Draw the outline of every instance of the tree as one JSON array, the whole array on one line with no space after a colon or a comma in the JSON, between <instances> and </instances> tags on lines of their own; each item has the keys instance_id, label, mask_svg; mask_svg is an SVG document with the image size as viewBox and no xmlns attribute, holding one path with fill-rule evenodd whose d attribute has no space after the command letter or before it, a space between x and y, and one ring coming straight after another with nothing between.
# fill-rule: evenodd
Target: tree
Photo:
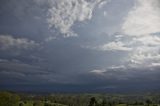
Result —
<instances>
[{"instance_id":1,"label":"tree","mask_svg":"<svg viewBox=\"0 0 160 106\"><path fill-rule=\"evenodd\" d=\"M105 98L102 100L102 106L106 106L107 104L107 102Z\"/></svg>"},{"instance_id":2,"label":"tree","mask_svg":"<svg viewBox=\"0 0 160 106\"><path fill-rule=\"evenodd\" d=\"M45 105L41 102L43 101L35 101L33 104L33 106L43 106Z\"/></svg>"},{"instance_id":3,"label":"tree","mask_svg":"<svg viewBox=\"0 0 160 106\"><path fill-rule=\"evenodd\" d=\"M109 104L107 105L112 106L113 105L111 101L107 103Z\"/></svg>"},{"instance_id":4,"label":"tree","mask_svg":"<svg viewBox=\"0 0 160 106\"><path fill-rule=\"evenodd\" d=\"M35 102L34 101L33 106L37 106L37 103Z\"/></svg>"},{"instance_id":5,"label":"tree","mask_svg":"<svg viewBox=\"0 0 160 106\"><path fill-rule=\"evenodd\" d=\"M19 103L19 106L24 106L24 103L20 102L22 103Z\"/></svg>"},{"instance_id":6,"label":"tree","mask_svg":"<svg viewBox=\"0 0 160 106\"><path fill-rule=\"evenodd\" d=\"M45 106L51 106L51 104L45 102L44 105Z\"/></svg>"},{"instance_id":7,"label":"tree","mask_svg":"<svg viewBox=\"0 0 160 106\"><path fill-rule=\"evenodd\" d=\"M153 102L151 100L147 99L146 102L147 106L148 106Z\"/></svg>"},{"instance_id":8,"label":"tree","mask_svg":"<svg viewBox=\"0 0 160 106\"><path fill-rule=\"evenodd\" d=\"M97 102L95 98L96 97L93 97L90 99L89 106L96 106Z\"/></svg>"},{"instance_id":9,"label":"tree","mask_svg":"<svg viewBox=\"0 0 160 106\"><path fill-rule=\"evenodd\" d=\"M20 99L21 98L17 95L7 92L0 92L0 106L17 106Z\"/></svg>"}]
</instances>

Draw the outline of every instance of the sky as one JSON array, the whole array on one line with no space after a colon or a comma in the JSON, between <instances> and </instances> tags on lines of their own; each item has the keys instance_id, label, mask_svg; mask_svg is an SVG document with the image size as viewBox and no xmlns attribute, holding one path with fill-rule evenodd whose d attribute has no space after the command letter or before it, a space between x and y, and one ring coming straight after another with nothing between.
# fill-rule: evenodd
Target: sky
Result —
<instances>
[{"instance_id":1,"label":"sky","mask_svg":"<svg viewBox=\"0 0 160 106\"><path fill-rule=\"evenodd\" d=\"M160 82L160 25L160 0L0 0L0 89L8 89L29 90L33 89L48 90L46 89L55 90L82 90L91 90L104 91L110 89L118 90L123 88L139 88L144 89L149 88L156 89L160 88L159 80Z\"/></svg>"}]
</instances>

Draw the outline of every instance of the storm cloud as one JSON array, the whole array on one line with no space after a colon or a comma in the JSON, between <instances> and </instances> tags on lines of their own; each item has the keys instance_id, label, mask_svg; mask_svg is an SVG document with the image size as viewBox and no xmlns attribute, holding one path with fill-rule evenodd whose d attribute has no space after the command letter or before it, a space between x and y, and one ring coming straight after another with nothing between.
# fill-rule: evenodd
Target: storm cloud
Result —
<instances>
[{"instance_id":1,"label":"storm cloud","mask_svg":"<svg viewBox=\"0 0 160 106\"><path fill-rule=\"evenodd\" d=\"M0 82L2 86L1 89L6 88L10 85L20 85L18 86L27 85L32 88L32 85L37 85L41 88L44 84L48 86L53 85L57 86L62 85L72 87L76 85L83 86L97 86L94 88L99 90L106 89L118 89L118 87L127 86L132 84L132 87L137 84L145 86L150 85L158 85L160 72L160 27L159 0L149 0L151 1L143 0L26 0L1 0L0 3Z\"/></svg>"}]
</instances>

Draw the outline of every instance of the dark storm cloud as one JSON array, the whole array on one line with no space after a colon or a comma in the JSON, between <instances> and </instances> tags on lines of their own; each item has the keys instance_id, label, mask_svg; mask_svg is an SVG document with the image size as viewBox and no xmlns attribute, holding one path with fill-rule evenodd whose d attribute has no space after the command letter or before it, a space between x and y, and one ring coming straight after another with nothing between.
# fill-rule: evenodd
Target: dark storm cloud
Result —
<instances>
[{"instance_id":1,"label":"dark storm cloud","mask_svg":"<svg viewBox=\"0 0 160 106\"><path fill-rule=\"evenodd\" d=\"M119 86L131 84L135 85L149 82L149 84L155 83L156 84L159 80L158 76L160 75L159 68L159 56L157 50L159 43L159 36L147 37L147 42L145 37L134 38L127 35L121 35L121 33L116 33L117 29L121 26L123 18L132 6L132 1L125 0L126 3L119 1L112 1L104 10L100 5L98 12L93 10L100 4L107 4L108 2L104 3L105 0L36 0L1 0L0 3L0 83L5 85L20 85L27 84L32 86L37 84L41 88L44 84L48 87L52 85L59 87L60 83L60 87L77 85L82 87L84 85L88 88L98 86L94 89L113 88L118 88ZM154 48L153 50L147 46L151 44ZM118 4L122 3L117 7L113 4ZM73 37L73 35L78 35L77 37ZM120 11L124 11L121 15ZM117 8L120 8L121 6L122 10ZM106 12L104 17L104 11ZM66 6L62 8L65 4ZM109 20L107 17L108 14Z\"/></svg>"},{"instance_id":2,"label":"dark storm cloud","mask_svg":"<svg viewBox=\"0 0 160 106\"><path fill-rule=\"evenodd\" d=\"M33 39L31 40L41 41L45 39L45 37L46 37L52 34L53 35L48 28L48 25L46 21L46 17L47 15L45 11L46 6L45 5L41 7L41 6L34 1L31 0L27 1L23 0L16 2L18 1L8 0L1 0L0 13L1 14L0 21L1 25L0 26L0 30L1 34L8 35L14 35L15 37L19 37L23 36L24 38Z\"/></svg>"}]
</instances>

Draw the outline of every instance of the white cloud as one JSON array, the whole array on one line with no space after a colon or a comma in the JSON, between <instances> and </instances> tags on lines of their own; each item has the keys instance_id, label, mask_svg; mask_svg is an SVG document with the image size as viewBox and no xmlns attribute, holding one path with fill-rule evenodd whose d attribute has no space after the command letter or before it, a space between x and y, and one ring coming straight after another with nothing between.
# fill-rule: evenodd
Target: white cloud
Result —
<instances>
[{"instance_id":1,"label":"white cloud","mask_svg":"<svg viewBox=\"0 0 160 106\"><path fill-rule=\"evenodd\" d=\"M126 47L124 43L120 42L112 42L105 44L106 45L99 46L99 50L106 51L131 51L132 49L133 48Z\"/></svg>"},{"instance_id":2,"label":"white cloud","mask_svg":"<svg viewBox=\"0 0 160 106\"><path fill-rule=\"evenodd\" d=\"M158 47L151 47L145 46L142 46L138 47L135 49L134 50L131 54L130 52L129 58L131 61L131 62L140 66L149 65L155 62L160 62L160 58L159 49Z\"/></svg>"},{"instance_id":3,"label":"white cloud","mask_svg":"<svg viewBox=\"0 0 160 106\"><path fill-rule=\"evenodd\" d=\"M160 63L152 63L151 66L160 66Z\"/></svg>"},{"instance_id":4,"label":"white cloud","mask_svg":"<svg viewBox=\"0 0 160 106\"><path fill-rule=\"evenodd\" d=\"M102 69L103 70L98 70L96 69L89 72L94 74L101 75L105 75L103 74L107 71Z\"/></svg>"},{"instance_id":5,"label":"white cloud","mask_svg":"<svg viewBox=\"0 0 160 106\"><path fill-rule=\"evenodd\" d=\"M123 32L128 35L135 36L146 36L144 35L149 34L153 33L160 32L160 11L159 13L160 9L158 5L157 5L159 2L159 0L137 0L136 4L132 10L131 10L126 18L124 23L122 27Z\"/></svg>"},{"instance_id":6,"label":"white cloud","mask_svg":"<svg viewBox=\"0 0 160 106\"><path fill-rule=\"evenodd\" d=\"M122 25L122 32L126 35L122 35L124 36L123 42L121 39L119 39L124 45L129 46L133 49L132 50L128 55L126 58L126 64L128 64L130 66L142 68L152 65L154 63L160 63L160 53L159 49L160 45L160 37L158 34L159 31L160 33L160 9L159 0L136 0L135 6L133 8L128 14L128 15L125 19L123 24ZM125 39L125 37L127 37L130 39Z\"/></svg>"},{"instance_id":7,"label":"white cloud","mask_svg":"<svg viewBox=\"0 0 160 106\"><path fill-rule=\"evenodd\" d=\"M129 80L127 79L133 75L129 75L124 66L120 65L121 66L113 66L106 69L98 70L93 70L89 72L93 75L102 79L107 79L108 80L112 79L117 80Z\"/></svg>"},{"instance_id":8,"label":"white cloud","mask_svg":"<svg viewBox=\"0 0 160 106\"><path fill-rule=\"evenodd\" d=\"M127 43L119 40L121 39L117 38L116 37L115 41L114 41L104 44L97 46L85 46L83 45L80 47L84 48L91 49L99 51L127 51L125 52L129 51L128 52L133 50L132 47L128 47L128 44L125 44Z\"/></svg>"},{"instance_id":9,"label":"white cloud","mask_svg":"<svg viewBox=\"0 0 160 106\"><path fill-rule=\"evenodd\" d=\"M108 68L112 70L120 69L124 69L127 68L123 65L118 65L116 66L112 66Z\"/></svg>"},{"instance_id":10,"label":"white cloud","mask_svg":"<svg viewBox=\"0 0 160 106\"><path fill-rule=\"evenodd\" d=\"M113 40L113 41L110 42L103 45L97 46L87 46L84 48L94 49L92 50L110 51L118 51L116 52L123 51L127 51L125 56L121 58L121 66L126 66L124 67L120 67L115 65L115 68L113 63L113 67L108 67L108 69L116 69L122 68L120 69L131 68L137 68L141 69L146 67L153 68L155 65L157 68L158 64L157 66L154 64L153 63L159 64L160 62L160 36L158 35L147 34L146 36L136 36L118 35L113 35L115 36ZM151 66L153 67L150 67Z\"/></svg>"},{"instance_id":11,"label":"white cloud","mask_svg":"<svg viewBox=\"0 0 160 106\"><path fill-rule=\"evenodd\" d=\"M141 67L148 66L155 62L156 62L160 63L160 48L159 50L160 44L160 37L157 35L145 35L147 36L132 37L130 41L129 45L132 47L133 51L129 53L127 58L126 60L128 60L132 63L129 63L131 66L132 64L138 66L136 67ZM126 42L125 44L127 45Z\"/></svg>"},{"instance_id":12,"label":"white cloud","mask_svg":"<svg viewBox=\"0 0 160 106\"><path fill-rule=\"evenodd\" d=\"M103 1L100 3L99 3L98 7L101 8L110 1L112 0L105 0Z\"/></svg>"},{"instance_id":13,"label":"white cloud","mask_svg":"<svg viewBox=\"0 0 160 106\"><path fill-rule=\"evenodd\" d=\"M38 46L39 44L32 40L31 40L24 38L15 38L9 35L0 35L0 48L1 50L14 49L31 49Z\"/></svg>"},{"instance_id":14,"label":"white cloud","mask_svg":"<svg viewBox=\"0 0 160 106\"><path fill-rule=\"evenodd\" d=\"M52 7L49 9L48 13L49 17L48 18L48 22L50 27L54 27L60 30L60 32L66 36L73 36L77 35L73 32L71 27L73 26L75 22L82 22L86 20L90 20L92 18L92 14L95 7L97 5L100 3L101 3L102 0L90 0L92 1L86 0L55 0L57 1L52 1L54 2Z\"/></svg>"},{"instance_id":15,"label":"white cloud","mask_svg":"<svg viewBox=\"0 0 160 106\"><path fill-rule=\"evenodd\" d=\"M160 37L151 35L145 35L147 36L137 37L139 38L135 37L137 38L133 38L134 43L142 43L143 45L150 46L159 46L160 44Z\"/></svg>"}]
</instances>

